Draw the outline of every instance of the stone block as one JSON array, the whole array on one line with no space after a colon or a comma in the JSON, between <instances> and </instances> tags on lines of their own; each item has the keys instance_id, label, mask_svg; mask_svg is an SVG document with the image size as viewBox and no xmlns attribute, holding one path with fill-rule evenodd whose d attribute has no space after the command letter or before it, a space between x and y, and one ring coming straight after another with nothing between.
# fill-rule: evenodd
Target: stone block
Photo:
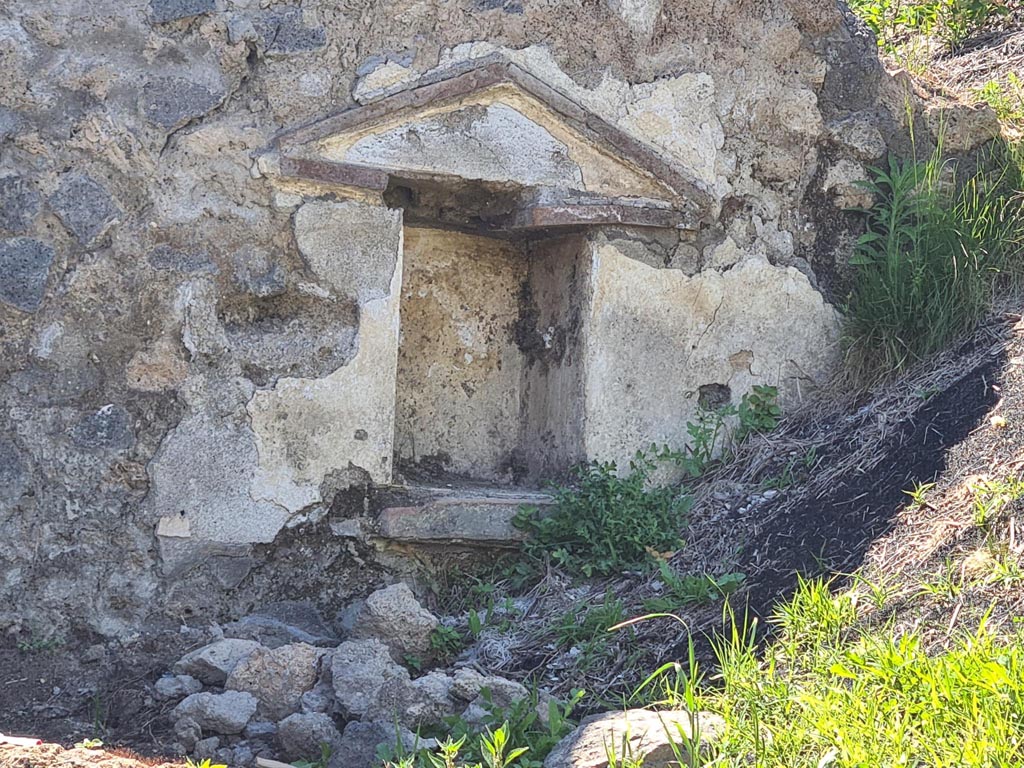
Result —
<instances>
[{"instance_id":1,"label":"stone block","mask_svg":"<svg viewBox=\"0 0 1024 768\"><path fill-rule=\"evenodd\" d=\"M73 173L63 176L57 190L48 200L50 207L68 230L82 246L89 246L98 238L117 220L121 213L113 198L103 185L88 175Z\"/></svg>"},{"instance_id":2,"label":"stone block","mask_svg":"<svg viewBox=\"0 0 1024 768\"><path fill-rule=\"evenodd\" d=\"M227 691L219 694L207 692L193 694L184 699L171 713L172 720L177 721L186 718L196 723L204 733L231 735L241 733L257 710L257 700L250 693L235 691Z\"/></svg>"},{"instance_id":3,"label":"stone block","mask_svg":"<svg viewBox=\"0 0 1024 768\"><path fill-rule=\"evenodd\" d=\"M21 233L27 231L40 208L40 197L37 191L21 176L14 175L0 177L0 230L7 230L14 233Z\"/></svg>"},{"instance_id":4,"label":"stone block","mask_svg":"<svg viewBox=\"0 0 1024 768\"><path fill-rule=\"evenodd\" d=\"M191 121L208 113L222 101L223 94L214 92L202 85L182 78L163 77L150 80L142 89L142 110L148 120L168 132L174 131Z\"/></svg>"},{"instance_id":5,"label":"stone block","mask_svg":"<svg viewBox=\"0 0 1024 768\"><path fill-rule=\"evenodd\" d=\"M214 12L215 8L215 0L149 0L154 22L162 23Z\"/></svg>"},{"instance_id":6,"label":"stone block","mask_svg":"<svg viewBox=\"0 0 1024 768\"><path fill-rule=\"evenodd\" d=\"M0 241L0 301L25 312L35 312L41 304L44 297L49 270L54 258L54 252L51 247L37 240L19 237Z\"/></svg>"}]
</instances>

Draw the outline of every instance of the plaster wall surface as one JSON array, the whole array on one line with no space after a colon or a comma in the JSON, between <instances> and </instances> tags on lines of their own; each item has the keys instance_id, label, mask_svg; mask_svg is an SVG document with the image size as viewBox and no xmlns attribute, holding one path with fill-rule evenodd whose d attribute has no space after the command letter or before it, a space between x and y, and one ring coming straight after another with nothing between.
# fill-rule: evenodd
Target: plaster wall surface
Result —
<instances>
[{"instance_id":1,"label":"plaster wall surface","mask_svg":"<svg viewBox=\"0 0 1024 768\"><path fill-rule=\"evenodd\" d=\"M837 351L838 315L797 269L772 265L762 257L747 257L723 271L709 269L692 276L675 269L658 269L626 255L600 235L594 239L590 269L591 293L585 359L585 440L587 456L615 460L623 467L637 448L653 443L675 446L687 444L686 422L696 421L700 386L711 384L728 386L734 404L757 383L779 385L782 402L790 404L826 381L834 367Z\"/></svg>"},{"instance_id":2,"label":"plaster wall surface","mask_svg":"<svg viewBox=\"0 0 1024 768\"><path fill-rule=\"evenodd\" d=\"M512 335L519 313L519 295L527 274L527 259L521 249L506 241L439 230L407 228L405 239L405 277L401 291L401 337L398 366L395 441L398 460L413 465L422 464L463 476L510 482L512 455L518 444L523 356Z\"/></svg>"}]
</instances>

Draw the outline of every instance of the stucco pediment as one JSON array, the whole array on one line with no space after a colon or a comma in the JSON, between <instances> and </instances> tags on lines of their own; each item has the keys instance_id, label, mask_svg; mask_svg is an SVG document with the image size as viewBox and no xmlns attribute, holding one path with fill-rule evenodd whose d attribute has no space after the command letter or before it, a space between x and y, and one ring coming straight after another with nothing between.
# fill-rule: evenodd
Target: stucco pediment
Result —
<instances>
[{"instance_id":1,"label":"stucco pediment","mask_svg":"<svg viewBox=\"0 0 1024 768\"><path fill-rule=\"evenodd\" d=\"M709 195L684 173L663 160L652 148L633 138L508 61L492 61L455 71L436 73L403 91L364 106L356 107L279 136L277 143L283 176L381 191L396 179L456 185L463 183L487 184L521 192L517 222L536 219L527 209L541 199L587 209L572 215L583 220L650 219L649 225L690 227L702 218L709 206ZM611 205L620 213L609 214ZM595 217L599 206L605 212Z\"/></svg>"}]
</instances>

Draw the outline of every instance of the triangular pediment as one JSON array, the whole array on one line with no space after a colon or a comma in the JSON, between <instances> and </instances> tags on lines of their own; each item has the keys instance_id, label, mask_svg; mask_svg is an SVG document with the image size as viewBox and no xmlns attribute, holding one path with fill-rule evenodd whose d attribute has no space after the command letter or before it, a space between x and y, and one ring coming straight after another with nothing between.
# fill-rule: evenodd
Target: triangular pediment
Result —
<instances>
[{"instance_id":1,"label":"triangular pediment","mask_svg":"<svg viewBox=\"0 0 1024 768\"><path fill-rule=\"evenodd\" d=\"M557 190L572 196L604 201L628 201L686 213L689 220L700 220L709 206L710 197L697 183L666 162L652 149L506 60L492 60L444 72L435 72L408 89L363 106L353 108L280 135L277 143L285 174L382 190L392 178L426 179L437 182L461 180L531 190Z\"/></svg>"}]
</instances>

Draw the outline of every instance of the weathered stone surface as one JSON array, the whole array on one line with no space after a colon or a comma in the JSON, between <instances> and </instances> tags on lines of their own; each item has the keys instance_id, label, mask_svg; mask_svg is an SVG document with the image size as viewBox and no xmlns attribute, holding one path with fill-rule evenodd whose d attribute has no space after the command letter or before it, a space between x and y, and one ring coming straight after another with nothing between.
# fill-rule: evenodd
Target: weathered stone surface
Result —
<instances>
[{"instance_id":1,"label":"weathered stone surface","mask_svg":"<svg viewBox=\"0 0 1024 768\"><path fill-rule=\"evenodd\" d=\"M250 693L235 691L227 691L222 693L205 692L193 694L184 699L171 713L172 720L176 721L187 718L195 722L206 733L230 735L241 733L257 710L257 700Z\"/></svg>"},{"instance_id":2,"label":"weathered stone surface","mask_svg":"<svg viewBox=\"0 0 1024 768\"><path fill-rule=\"evenodd\" d=\"M377 640L345 641L334 651L331 662L331 672L335 695L340 710L347 717L360 717L365 714L373 702L380 687L390 680L409 680L408 672L392 660L387 646Z\"/></svg>"},{"instance_id":3,"label":"weathered stone surface","mask_svg":"<svg viewBox=\"0 0 1024 768\"><path fill-rule=\"evenodd\" d=\"M225 639L217 641L187 654L174 665L174 671L179 674L190 675L208 685L224 684L230 672L243 660L260 647L259 643L251 640L237 639Z\"/></svg>"},{"instance_id":4,"label":"weathered stone surface","mask_svg":"<svg viewBox=\"0 0 1024 768\"><path fill-rule=\"evenodd\" d=\"M326 604L344 605L385 579L380 554L356 539L336 540L318 520L330 507L336 528L371 530L348 513L360 505L358 485L413 478L393 457L428 468L468 468L493 482L538 481L540 469L595 458L620 460L653 440L682 448L700 386L726 384L737 399L754 384L780 385L789 407L826 374L836 333L827 302L862 222L835 208L836 188L821 190L825 175L836 161L874 162L879 135L846 129L860 119L874 126L890 150L905 148L904 87L891 87L868 32L830 0L768 0L722 7L695 0L526 3L516 0L449 0L440 14L418 0L341 4L315 0L146 0L117 4L39 0L5 5L0 35L5 88L0 105L0 316L0 413L21 454L12 484L0 491L0 626L31 625L132 636L155 616L238 617L303 585ZM674 176L705 217L697 231L637 229L608 237L624 244L617 256L591 252L591 234L509 236L519 267L489 283L494 260L487 236L475 238L459 262L432 283L412 261L413 229L446 229L439 251L488 220L517 221L525 203L609 196L694 223L661 206ZM131 414L131 448L93 447L73 441L74 425L108 403ZM422 288L446 318L444 355L410 355L399 379L400 348L431 337L412 312ZM440 417L420 430L396 431L396 413L409 414L427 391L446 393ZM321 173L315 180L283 175L289 154L307 158ZM461 451L416 451L427 431L444 432ZM355 158L392 163L391 173L336 165ZM307 142L281 130L314 125L324 134ZM376 100L327 124L316 119L370 98ZM539 196L523 183L559 184ZM427 81L435 91L398 92Z\"/></svg>"},{"instance_id":5,"label":"weathered stone surface","mask_svg":"<svg viewBox=\"0 0 1024 768\"><path fill-rule=\"evenodd\" d=\"M352 721L346 726L337 748L332 754L327 768L376 768L379 764L377 753L379 747L383 747L397 754L398 741L401 740L401 751L408 753L417 748L431 748L435 742L430 739L423 739L405 728L397 725L393 722L368 722Z\"/></svg>"},{"instance_id":6,"label":"weathered stone surface","mask_svg":"<svg viewBox=\"0 0 1024 768\"><path fill-rule=\"evenodd\" d=\"M613 745L619 758L627 754L642 762L645 768L669 768L676 765L673 744L684 757L686 766L700 765L683 739L691 741L697 738L700 748L700 761L706 758L715 742L723 736L725 725L720 715L706 712L692 714L684 711L653 712L648 710L635 709L594 715L584 719L574 732L559 742L545 760L543 768L606 768L609 764L609 746Z\"/></svg>"},{"instance_id":7,"label":"weathered stone surface","mask_svg":"<svg viewBox=\"0 0 1024 768\"><path fill-rule=\"evenodd\" d=\"M952 103L948 104L929 105L924 114L925 122L933 135L942 137L944 151L951 153L961 153L973 150L1000 135L1001 127L993 108L984 103L973 105Z\"/></svg>"},{"instance_id":8,"label":"weathered stone surface","mask_svg":"<svg viewBox=\"0 0 1024 768\"><path fill-rule=\"evenodd\" d=\"M470 179L516 182L528 186L583 188L582 171L570 156L569 148L550 134L545 128L511 107L499 104L485 107L470 107L435 118L430 118L358 141L346 153L346 160L369 165L446 173Z\"/></svg>"},{"instance_id":9,"label":"weathered stone surface","mask_svg":"<svg viewBox=\"0 0 1024 768\"><path fill-rule=\"evenodd\" d=\"M192 750L202 737L202 730L198 722L191 717L181 716L173 720L173 729L178 742L187 750Z\"/></svg>"},{"instance_id":10,"label":"weathered stone surface","mask_svg":"<svg viewBox=\"0 0 1024 768\"><path fill-rule=\"evenodd\" d=\"M210 13L216 10L215 0L150 0L150 4L154 21L160 23Z\"/></svg>"},{"instance_id":11,"label":"weathered stone surface","mask_svg":"<svg viewBox=\"0 0 1024 768\"><path fill-rule=\"evenodd\" d=\"M110 194L102 184L90 176L79 173L71 173L63 177L57 190L49 199L49 205L64 225L83 246L88 246L104 233L117 220L121 213Z\"/></svg>"},{"instance_id":12,"label":"weathered stone surface","mask_svg":"<svg viewBox=\"0 0 1024 768\"><path fill-rule=\"evenodd\" d=\"M866 169L857 161L846 159L841 159L829 168L822 186L824 192L833 194L833 203L837 208L845 210L853 208L870 206L873 200L873 194L862 185L869 179Z\"/></svg>"},{"instance_id":13,"label":"weathered stone surface","mask_svg":"<svg viewBox=\"0 0 1024 768\"><path fill-rule=\"evenodd\" d=\"M426 656L430 651L430 636L439 623L437 618L419 604L409 587L403 583L398 583L372 593L366 600L357 616L353 619L350 637L354 639L376 639L388 646L396 660L401 659L407 654Z\"/></svg>"},{"instance_id":14,"label":"weathered stone surface","mask_svg":"<svg viewBox=\"0 0 1024 768\"><path fill-rule=\"evenodd\" d=\"M169 78L156 78L146 83L142 90L141 97L142 110L148 119L168 132L178 129L190 121L206 114L221 102L223 95L215 92L200 84L181 78Z\"/></svg>"},{"instance_id":15,"label":"weathered stone surface","mask_svg":"<svg viewBox=\"0 0 1024 768\"><path fill-rule=\"evenodd\" d=\"M253 21L256 30L262 38L267 54L291 54L304 53L322 48L326 43L326 30L322 27L305 24L302 9L298 7L277 7L272 8L257 16Z\"/></svg>"},{"instance_id":16,"label":"weathered stone surface","mask_svg":"<svg viewBox=\"0 0 1024 768\"><path fill-rule=\"evenodd\" d=\"M295 237L300 251L314 273L325 287L339 295L353 297L362 302L389 296L399 257L398 247L401 231L401 215L388 208L349 201L342 202L310 201L301 206L294 216Z\"/></svg>"},{"instance_id":17,"label":"weathered stone surface","mask_svg":"<svg viewBox=\"0 0 1024 768\"><path fill-rule=\"evenodd\" d=\"M198 741L193 749L193 753L197 759L203 761L211 760L215 757L220 746L220 738L216 736L212 736Z\"/></svg>"},{"instance_id":18,"label":"weathered stone surface","mask_svg":"<svg viewBox=\"0 0 1024 768\"><path fill-rule=\"evenodd\" d=\"M228 675L226 685L227 690L247 691L259 701L258 713L261 717L277 721L299 710L303 694L313 688L319 674L319 664L324 651L303 643L295 643L272 649L258 648L241 661Z\"/></svg>"},{"instance_id":19,"label":"weathered stone surface","mask_svg":"<svg viewBox=\"0 0 1024 768\"><path fill-rule=\"evenodd\" d=\"M111 403L104 406L80 420L71 430L72 441L82 447L100 449L122 449L130 447L134 440L134 435L131 422L131 415L121 406Z\"/></svg>"},{"instance_id":20,"label":"weathered stone surface","mask_svg":"<svg viewBox=\"0 0 1024 768\"><path fill-rule=\"evenodd\" d=\"M0 301L26 312L35 312L41 304L45 293L47 278L55 254L51 247L39 241L28 238L19 237L0 241Z\"/></svg>"},{"instance_id":21,"label":"weathered stone surface","mask_svg":"<svg viewBox=\"0 0 1024 768\"><path fill-rule=\"evenodd\" d=\"M445 718L457 713L457 705L452 695L453 679L443 671L434 671L412 681L402 678L393 678L384 682L378 689L373 701L365 714L367 721L396 722L411 729L442 725Z\"/></svg>"},{"instance_id":22,"label":"weathered stone surface","mask_svg":"<svg viewBox=\"0 0 1024 768\"><path fill-rule=\"evenodd\" d=\"M830 137L834 141L850 151L856 159L865 162L872 162L883 156L887 148L885 140L876 126L877 119L872 115L864 115L858 114L846 118L830 126Z\"/></svg>"},{"instance_id":23,"label":"weathered stone surface","mask_svg":"<svg viewBox=\"0 0 1024 768\"><path fill-rule=\"evenodd\" d=\"M279 723L276 737L281 756L286 760L293 761L301 759L314 760L320 757L322 744L328 745L332 753L338 749L342 736L331 717L325 714L305 714L297 713L287 717Z\"/></svg>"},{"instance_id":24,"label":"weathered stone surface","mask_svg":"<svg viewBox=\"0 0 1024 768\"><path fill-rule=\"evenodd\" d=\"M319 612L311 603L296 601L281 601L266 606L238 621L227 624L223 629L227 637L241 637L254 640L271 649L292 643L304 643L316 646L332 647L337 645L339 641L327 626Z\"/></svg>"},{"instance_id":25,"label":"weathered stone surface","mask_svg":"<svg viewBox=\"0 0 1024 768\"><path fill-rule=\"evenodd\" d=\"M9 439L0 436L0 507L16 503L29 486L29 480L27 466L17 445Z\"/></svg>"},{"instance_id":26,"label":"weathered stone surface","mask_svg":"<svg viewBox=\"0 0 1024 768\"><path fill-rule=\"evenodd\" d=\"M172 270L187 273L215 272L216 268L208 253L198 248L179 249L165 244L156 247L150 251L147 258L150 265L159 270Z\"/></svg>"},{"instance_id":27,"label":"weathered stone surface","mask_svg":"<svg viewBox=\"0 0 1024 768\"><path fill-rule=\"evenodd\" d=\"M177 675L166 675L157 680L154 686L157 694L164 699L175 699L182 698L202 691L202 683L195 678L188 675L181 674Z\"/></svg>"},{"instance_id":28,"label":"weathered stone surface","mask_svg":"<svg viewBox=\"0 0 1024 768\"><path fill-rule=\"evenodd\" d=\"M39 194L31 184L21 176L12 175L0 177L0 230L7 230L13 233L21 233L26 231L39 211L41 198Z\"/></svg>"},{"instance_id":29,"label":"weathered stone surface","mask_svg":"<svg viewBox=\"0 0 1024 768\"><path fill-rule=\"evenodd\" d=\"M450 690L451 697L469 703L460 716L466 723L483 724L492 708L508 710L515 704L530 697L530 692L520 683L497 676L484 676L472 669L466 668L455 672ZM547 721L547 701L539 701L538 706L538 715L542 723Z\"/></svg>"},{"instance_id":30,"label":"weathered stone surface","mask_svg":"<svg viewBox=\"0 0 1024 768\"><path fill-rule=\"evenodd\" d=\"M148 468L152 483L150 499L156 517L163 519L180 517L182 512L188 525L188 538L197 537L210 541L236 544L272 540L288 518L288 510L270 502L254 499L244 481L256 475L258 457L254 435L249 429L200 415L184 420L165 440Z\"/></svg>"}]
</instances>

